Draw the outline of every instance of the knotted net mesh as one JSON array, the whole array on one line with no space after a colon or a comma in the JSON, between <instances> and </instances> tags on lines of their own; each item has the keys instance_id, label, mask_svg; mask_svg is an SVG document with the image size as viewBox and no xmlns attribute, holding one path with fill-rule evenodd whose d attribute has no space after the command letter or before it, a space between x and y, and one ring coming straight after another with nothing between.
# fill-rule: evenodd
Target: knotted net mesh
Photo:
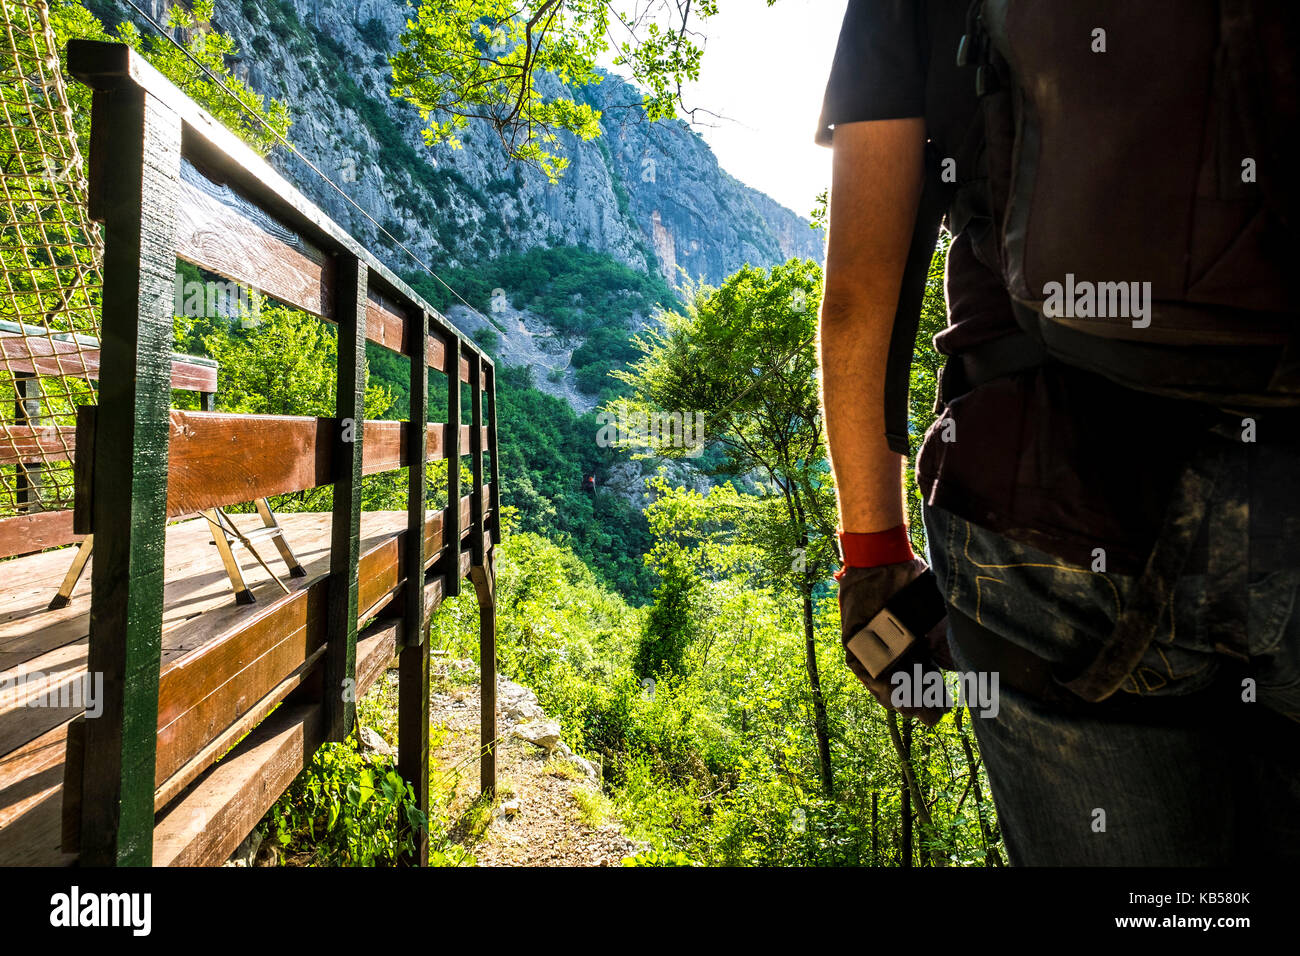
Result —
<instances>
[{"instance_id":1,"label":"knotted net mesh","mask_svg":"<svg viewBox=\"0 0 1300 956\"><path fill-rule=\"evenodd\" d=\"M75 407L94 402L98 363L102 246L99 229L88 217L86 168L79 150L54 32L44 0L0 0L0 203L4 204L0 221L0 517L72 507Z\"/></svg>"}]
</instances>

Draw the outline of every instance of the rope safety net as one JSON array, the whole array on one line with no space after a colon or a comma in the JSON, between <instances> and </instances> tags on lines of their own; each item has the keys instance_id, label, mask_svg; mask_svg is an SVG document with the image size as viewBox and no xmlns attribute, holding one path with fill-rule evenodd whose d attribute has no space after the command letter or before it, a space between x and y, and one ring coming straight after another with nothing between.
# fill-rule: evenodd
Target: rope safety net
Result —
<instances>
[{"instance_id":1,"label":"rope safety net","mask_svg":"<svg viewBox=\"0 0 1300 956\"><path fill-rule=\"evenodd\" d=\"M88 183L47 4L42 0L0 0L0 73L0 197L4 215L0 227L0 517L70 508L73 500L72 460L76 406L95 402L94 380L98 377L102 238L87 212Z\"/></svg>"}]
</instances>

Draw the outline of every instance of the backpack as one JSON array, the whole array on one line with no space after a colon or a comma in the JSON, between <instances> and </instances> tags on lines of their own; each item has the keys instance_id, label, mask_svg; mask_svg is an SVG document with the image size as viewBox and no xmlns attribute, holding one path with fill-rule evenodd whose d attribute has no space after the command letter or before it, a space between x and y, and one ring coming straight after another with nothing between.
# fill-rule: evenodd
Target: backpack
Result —
<instances>
[{"instance_id":1,"label":"backpack","mask_svg":"<svg viewBox=\"0 0 1300 956\"><path fill-rule=\"evenodd\" d=\"M977 257L1003 277L1018 323L1040 350L1063 362L1109 377L1123 386L1214 405L1259 407L1300 405L1300 313L1290 281L1300 237L1294 164L1300 156L1300 90L1294 65L1300 37L1300 5L1291 0L1106 0L1062 3L1057 0L975 0L958 56L974 69L983 118L978 177L984 178L990 223L975 234Z\"/></svg>"},{"instance_id":2,"label":"backpack","mask_svg":"<svg viewBox=\"0 0 1300 956\"><path fill-rule=\"evenodd\" d=\"M885 381L887 439L894 452L908 454L907 380L926 274L940 220L946 211L952 233L968 232L977 258L1002 278L1021 334L1006 336L963 358L966 387L1054 360L1100 374L1126 387L1187 400L1189 416L1208 409L1300 406L1300 314L1288 278L1300 258L1300 211L1292 163L1300 156L1300 88L1294 63L1300 46L1300 2L1285 0L973 0L957 62L972 65L981 112L958 155L958 188L940 186L931 155L903 278ZM1207 513L1208 502L1228 463L1221 448L1198 463L1190 460L1173 488L1163 526L1130 602L1097 656L1080 673L1055 679L1082 699L1097 702L1114 694L1148 648ZM1213 597L1224 642L1244 647L1243 580L1224 581Z\"/></svg>"}]
</instances>

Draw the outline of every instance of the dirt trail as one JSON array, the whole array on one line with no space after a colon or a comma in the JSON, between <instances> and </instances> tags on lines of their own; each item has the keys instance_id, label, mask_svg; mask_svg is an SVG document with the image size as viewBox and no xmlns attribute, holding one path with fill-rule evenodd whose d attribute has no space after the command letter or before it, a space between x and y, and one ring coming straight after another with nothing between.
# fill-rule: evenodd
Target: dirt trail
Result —
<instances>
[{"instance_id":1,"label":"dirt trail","mask_svg":"<svg viewBox=\"0 0 1300 956\"><path fill-rule=\"evenodd\" d=\"M509 719L501 720L502 741L498 746L498 797L490 808L478 800L480 703L478 686L455 687L441 681L431 690L431 769L443 787L456 791L452 801L454 839L473 853L479 866L618 866L623 858L644 849L625 835L614 820L609 804L580 766L568 759L559 747L549 754L541 747L512 735Z\"/></svg>"}]
</instances>

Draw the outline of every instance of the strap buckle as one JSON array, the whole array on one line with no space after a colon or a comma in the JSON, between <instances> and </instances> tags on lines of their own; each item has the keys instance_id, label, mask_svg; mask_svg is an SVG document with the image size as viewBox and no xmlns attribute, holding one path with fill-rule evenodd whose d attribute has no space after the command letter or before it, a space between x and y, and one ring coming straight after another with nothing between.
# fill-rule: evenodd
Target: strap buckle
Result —
<instances>
[{"instance_id":1,"label":"strap buckle","mask_svg":"<svg viewBox=\"0 0 1300 956\"><path fill-rule=\"evenodd\" d=\"M892 611L885 607L875 615L867 625L856 633L847 643L847 647L868 671L874 680L896 663L916 642L917 638Z\"/></svg>"}]
</instances>

